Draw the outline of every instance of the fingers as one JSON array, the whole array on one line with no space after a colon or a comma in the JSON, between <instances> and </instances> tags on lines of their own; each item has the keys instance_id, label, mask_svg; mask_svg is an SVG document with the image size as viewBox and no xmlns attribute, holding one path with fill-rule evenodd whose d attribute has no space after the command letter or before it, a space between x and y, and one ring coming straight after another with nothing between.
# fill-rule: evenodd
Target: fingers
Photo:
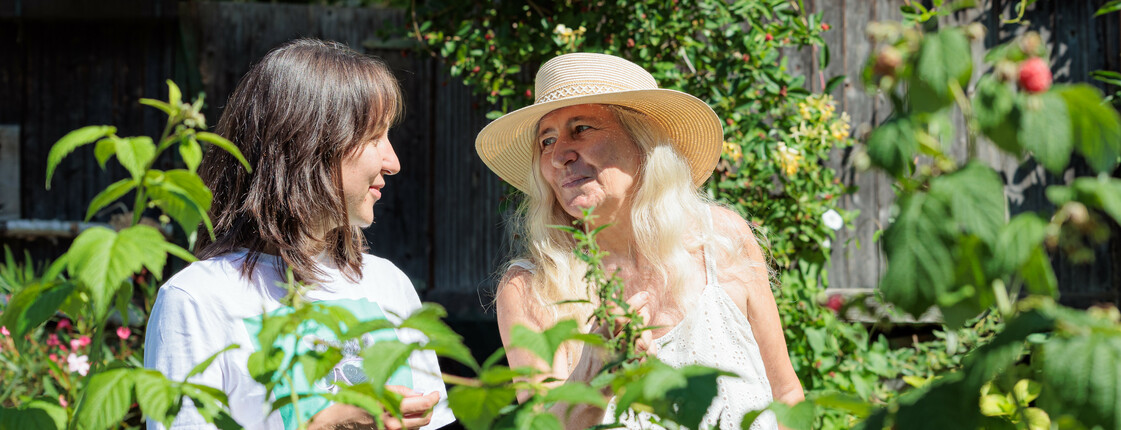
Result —
<instances>
[{"instance_id":1,"label":"fingers","mask_svg":"<svg viewBox=\"0 0 1121 430\"><path fill-rule=\"evenodd\" d=\"M402 400L401 405L401 411L404 416L427 414L438 402L440 397L439 392L434 391L422 396L408 397Z\"/></svg>"},{"instance_id":2,"label":"fingers","mask_svg":"<svg viewBox=\"0 0 1121 430\"><path fill-rule=\"evenodd\" d=\"M430 423L434 406L438 403L440 396L439 392L434 391L422 396L418 393L404 387L394 386L388 386L386 387L407 397L401 401L401 412L404 419L405 420L401 421L389 414L383 414L383 421L387 429L391 430L406 429L416 429L424 426ZM415 395L410 396L392 387L404 388Z\"/></svg>"},{"instance_id":3,"label":"fingers","mask_svg":"<svg viewBox=\"0 0 1121 430\"><path fill-rule=\"evenodd\" d=\"M413 390L407 387L398 385L385 385L386 389L393 392L403 396L407 398L421 396L422 393Z\"/></svg>"}]
</instances>

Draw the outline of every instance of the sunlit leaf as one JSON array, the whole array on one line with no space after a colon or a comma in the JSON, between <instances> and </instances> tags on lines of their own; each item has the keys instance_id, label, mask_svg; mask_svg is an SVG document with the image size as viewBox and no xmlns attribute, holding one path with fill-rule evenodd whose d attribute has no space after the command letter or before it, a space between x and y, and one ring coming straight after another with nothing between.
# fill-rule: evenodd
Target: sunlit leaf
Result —
<instances>
[{"instance_id":1,"label":"sunlit leaf","mask_svg":"<svg viewBox=\"0 0 1121 430\"><path fill-rule=\"evenodd\" d=\"M137 181L134 179L123 179L112 184L93 198L90 204L85 217L85 221L89 221L99 210L116 201L135 188Z\"/></svg>"},{"instance_id":2,"label":"sunlit leaf","mask_svg":"<svg viewBox=\"0 0 1121 430\"><path fill-rule=\"evenodd\" d=\"M868 155L874 165L886 171L893 176L898 177L902 176L910 171L914 155L918 148L918 143L915 137L914 126L909 118L896 118L890 120L874 130L868 138L867 145Z\"/></svg>"},{"instance_id":3,"label":"sunlit leaf","mask_svg":"<svg viewBox=\"0 0 1121 430\"><path fill-rule=\"evenodd\" d=\"M134 179L139 180L144 176L144 172L151 165L156 153L156 148L150 137L143 136L115 139L116 147L115 155L120 164L128 170Z\"/></svg>"},{"instance_id":4,"label":"sunlit leaf","mask_svg":"<svg viewBox=\"0 0 1121 430\"><path fill-rule=\"evenodd\" d=\"M131 369L118 368L102 372L90 377L83 394L76 408L75 417L79 429L99 430L109 428L118 424L122 421L132 402L133 394L134 380Z\"/></svg>"},{"instance_id":5,"label":"sunlit leaf","mask_svg":"<svg viewBox=\"0 0 1121 430\"><path fill-rule=\"evenodd\" d=\"M251 172L252 168L239 149L233 143L219 135L208 132L199 132L195 134L197 139L214 145L229 153L242 164L246 171Z\"/></svg>"},{"instance_id":6,"label":"sunlit leaf","mask_svg":"<svg viewBox=\"0 0 1121 430\"><path fill-rule=\"evenodd\" d=\"M967 233L979 236L991 244L996 237L997 233L1004 224L1006 209L1003 182L997 173L992 168L974 161L960 170L931 180L930 194L945 202L949 202L951 216L954 222Z\"/></svg>"},{"instance_id":7,"label":"sunlit leaf","mask_svg":"<svg viewBox=\"0 0 1121 430\"><path fill-rule=\"evenodd\" d=\"M569 382L553 388L541 399L546 402L561 402L569 404L587 404L602 408L607 407L607 402L600 390L579 382Z\"/></svg>"},{"instance_id":8,"label":"sunlit leaf","mask_svg":"<svg viewBox=\"0 0 1121 430\"><path fill-rule=\"evenodd\" d=\"M207 213L211 206L213 197L211 192L196 174L180 169L175 169L164 172L150 171L146 183L146 190L155 205L180 224L185 233L190 233L196 231L201 222L207 229L208 234L212 235L213 227Z\"/></svg>"},{"instance_id":9,"label":"sunlit leaf","mask_svg":"<svg viewBox=\"0 0 1121 430\"><path fill-rule=\"evenodd\" d=\"M1064 99L1052 91L1044 94L1022 95L1018 102L1022 113L1019 136L1022 147L1032 153L1036 161L1053 173L1060 174L1066 167L1069 161L1072 149L1071 120Z\"/></svg>"},{"instance_id":10,"label":"sunlit leaf","mask_svg":"<svg viewBox=\"0 0 1121 430\"><path fill-rule=\"evenodd\" d=\"M895 221L883 234L883 246L888 259L888 266L879 286L886 300L913 315L920 315L937 302L940 295L948 290L954 278L955 263L946 239L949 234L945 220L950 216L947 205L935 197L921 192L905 197L899 202L900 211Z\"/></svg>"},{"instance_id":11,"label":"sunlit leaf","mask_svg":"<svg viewBox=\"0 0 1121 430\"><path fill-rule=\"evenodd\" d=\"M914 74L908 94L908 99L913 109L924 112L935 112L951 104L953 100L952 85L956 85L963 89L968 87L973 67L969 40L958 28L947 28L933 34L928 34L923 37L921 46L917 54Z\"/></svg>"},{"instance_id":12,"label":"sunlit leaf","mask_svg":"<svg viewBox=\"0 0 1121 430\"><path fill-rule=\"evenodd\" d=\"M46 188L50 190L51 184L51 179L55 169L62 159L79 147L91 143L116 132L116 128L111 126L87 126L70 132L65 135L51 147L48 158L46 181Z\"/></svg>"},{"instance_id":13,"label":"sunlit leaf","mask_svg":"<svg viewBox=\"0 0 1121 430\"><path fill-rule=\"evenodd\" d=\"M1020 112L1014 95L1008 84L1001 82L991 76L987 75L980 79L977 85L975 100L973 104L974 113L982 132L998 147L1015 156L1020 156L1023 151L1019 141Z\"/></svg>"},{"instance_id":14,"label":"sunlit leaf","mask_svg":"<svg viewBox=\"0 0 1121 430\"><path fill-rule=\"evenodd\" d=\"M455 416L463 426L470 430L487 430L503 408L511 404L516 399L516 390L504 387L474 387L458 385L448 390L448 404Z\"/></svg>"},{"instance_id":15,"label":"sunlit leaf","mask_svg":"<svg viewBox=\"0 0 1121 430\"><path fill-rule=\"evenodd\" d=\"M166 427L170 427L176 416L181 406L181 391L175 382L169 380L160 372L149 369L137 369L133 371L137 403L147 418L160 422Z\"/></svg>"},{"instance_id":16,"label":"sunlit leaf","mask_svg":"<svg viewBox=\"0 0 1121 430\"><path fill-rule=\"evenodd\" d=\"M1118 158L1121 154L1121 115L1112 107L1104 103L1099 90L1087 84L1058 87L1057 91L1065 101L1071 122L1072 137L1075 150L1082 154L1089 165L1099 173L1111 173L1118 164Z\"/></svg>"},{"instance_id":17,"label":"sunlit leaf","mask_svg":"<svg viewBox=\"0 0 1121 430\"><path fill-rule=\"evenodd\" d=\"M1047 387L1042 390L1042 400L1047 410L1069 413L1077 416L1080 422L1090 427L1097 425L1103 428L1121 428L1121 411L1118 407L1121 402L1121 334L1115 330L1111 333L1097 331L1070 336L1058 336L1043 344L1041 353L1033 359L1041 362L1041 382Z\"/></svg>"},{"instance_id":18,"label":"sunlit leaf","mask_svg":"<svg viewBox=\"0 0 1121 430\"><path fill-rule=\"evenodd\" d=\"M13 295L0 315L0 325L7 328L16 342L17 346L22 347L25 341L23 337L34 328L39 326L57 313L59 307L73 291L75 287L71 282L45 281L37 281Z\"/></svg>"},{"instance_id":19,"label":"sunlit leaf","mask_svg":"<svg viewBox=\"0 0 1121 430\"><path fill-rule=\"evenodd\" d=\"M410 354L419 347L414 344L408 344L395 340L380 340L362 352L364 370L369 378L370 383L376 387L384 386L389 379L398 368L406 364Z\"/></svg>"}]
</instances>

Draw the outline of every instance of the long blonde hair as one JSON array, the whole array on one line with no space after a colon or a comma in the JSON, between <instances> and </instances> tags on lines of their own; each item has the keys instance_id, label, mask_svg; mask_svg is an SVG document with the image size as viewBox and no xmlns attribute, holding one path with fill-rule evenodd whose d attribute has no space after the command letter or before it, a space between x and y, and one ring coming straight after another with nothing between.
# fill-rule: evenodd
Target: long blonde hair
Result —
<instances>
[{"instance_id":1,"label":"long blonde hair","mask_svg":"<svg viewBox=\"0 0 1121 430\"><path fill-rule=\"evenodd\" d=\"M633 193L630 220L634 232L635 248L640 257L651 264L664 284L664 290L657 292L671 303L678 303L683 294L686 280L698 270L691 253L697 251L705 241L713 242L711 223L697 221L710 217L709 208L713 203L694 186L688 165L675 149L666 132L643 113L622 106L606 105L643 154L637 186ZM563 210L541 172L539 165L540 152L535 150L530 184L527 194L513 220L515 237L522 240L515 252L516 260L529 260L533 267L531 280L528 289L537 301L553 313L554 322L571 318L583 323L590 315L594 304L572 303L558 303L567 300L594 299L582 277L588 267L574 255L575 242L571 236L550 226L555 225L570 225L574 218ZM717 245L723 248L732 246L728 241L716 240ZM696 225L706 226L698 231Z\"/></svg>"}]
</instances>

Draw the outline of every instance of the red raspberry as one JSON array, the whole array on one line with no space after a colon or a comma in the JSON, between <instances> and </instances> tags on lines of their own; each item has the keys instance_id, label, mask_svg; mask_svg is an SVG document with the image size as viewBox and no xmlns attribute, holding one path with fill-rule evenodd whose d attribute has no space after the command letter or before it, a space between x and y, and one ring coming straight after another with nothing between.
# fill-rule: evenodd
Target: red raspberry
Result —
<instances>
[{"instance_id":1,"label":"red raspberry","mask_svg":"<svg viewBox=\"0 0 1121 430\"><path fill-rule=\"evenodd\" d=\"M1040 93L1048 90L1052 82L1052 75L1048 65L1043 59L1036 57L1032 57L1022 62L1020 66L1019 75L1019 84L1022 88L1031 93Z\"/></svg>"},{"instance_id":2,"label":"red raspberry","mask_svg":"<svg viewBox=\"0 0 1121 430\"><path fill-rule=\"evenodd\" d=\"M525 93L526 97L528 98L532 98L532 94L531 90L527 89Z\"/></svg>"},{"instance_id":3,"label":"red raspberry","mask_svg":"<svg viewBox=\"0 0 1121 430\"><path fill-rule=\"evenodd\" d=\"M750 60L750 55L748 54L743 54L742 58L744 62L749 62Z\"/></svg>"},{"instance_id":4,"label":"red raspberry","mask_svg":"<svg viewBox=\"0 0 1121 430\"><path fill-rule=\"evenodd\" d=\"M831 27L826 23L822 23L821 25L821 29L824 31L828 31Z\"/></svg>"},{"instance_id":5,"label":"red raspberry","mask_svg":"<svg viewBox=\"0 0 1121 430\"><path fill-rule=\"evenodd\" d=\"M733 119L729 118L726 118L726 123L730 126L732 126L734 123Z\"/></svg>"},{"instance_id":6,"label":"red raspberry","mask_svg":"<svg viewBox=\"0 0 1121 430\"><path fill-rule=\"evenodd\" d=\"M626 46L629 48L633 48L635 45L635 41L632 39L634 38L628 38L626 44Z\"/></svg>"},{"instance_id":7,"label":"red raspberry","mask_svg":"<svg viewBox=\"0 0 1121 430\"><path fill-rule=\"evenodd\" d=\"M493 35L490 33L486 33L484 36L485 40L489 40L493 39Z\"/></svg>"},{"instance_id":8,"label":"red raspberry","mask_svg":"<svg viewBox=\"0 0 1121 430\"><path fill-rule=\"evenodd\" d=\"M843 304L843 300L840 294L834 294L829 297L826 306L835 312L839 312Z\"/></svg>"},{"instance_id":9,"label":"red raspberry","mask_svg":"<svg viewBox=\"0 0 1121 430\"><path fill-rule=\"evenodd\" d=\"M786 86L782 86L780 90L780 94L782 97L786 97L787 95L787 88Z\"/></svg>"},{"instance_id":10,"label":"red raspberry","mask_svg":"<svg viewBox=\"0 0 1121 430\"><path fill-rule=\"evenodd\" d=\"M479 66L476 66L472 69L472 73L478 73L480 71L480 67Z\"/></svg>"},{"instance_id":11,"label":"red raspberry","mask_svg":"<svg viewBox=\"0 0 1121 430\"><path fill-rule=\"evenodd\" d=\"M768 41L772 41L773 39L773 35L769 33L768 32L765 36L765 40Z\"/></svg>"}]
</instances>

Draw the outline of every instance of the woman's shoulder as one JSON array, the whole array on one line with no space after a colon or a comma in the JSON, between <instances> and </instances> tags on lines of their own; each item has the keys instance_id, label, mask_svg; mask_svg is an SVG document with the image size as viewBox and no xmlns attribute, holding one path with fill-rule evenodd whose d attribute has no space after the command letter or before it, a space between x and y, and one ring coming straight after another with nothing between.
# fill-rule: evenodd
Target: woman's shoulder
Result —
<instances>
[{"instance_id":1,"label":"woman's shoulder","mask_svg":"<svg viewBox=\"0 0 1121 430\"><path fill-rule=\"evenodd\" d=\"M506 271L498 283L495 299L495 309L501 326L506 320L523 324L527 322L539 323L537 316L544 310L532 294L531 288L535 266L527 260L515 260L509 264Z\"/></svg>"},{"instance_id":2,"label":"woman's shoulder","mask_svg":"<svg viewBox=\"0 0 1121 430\"><path fill-rule=\"evenodd\" d=\"M733 239L740 241L747 239L754 239L754 235L753 230L749 224L741 215L734 211L725 207L717 205L710 205L709 208L712 216L714 233Z\"/></svg>"}]
</instances>

